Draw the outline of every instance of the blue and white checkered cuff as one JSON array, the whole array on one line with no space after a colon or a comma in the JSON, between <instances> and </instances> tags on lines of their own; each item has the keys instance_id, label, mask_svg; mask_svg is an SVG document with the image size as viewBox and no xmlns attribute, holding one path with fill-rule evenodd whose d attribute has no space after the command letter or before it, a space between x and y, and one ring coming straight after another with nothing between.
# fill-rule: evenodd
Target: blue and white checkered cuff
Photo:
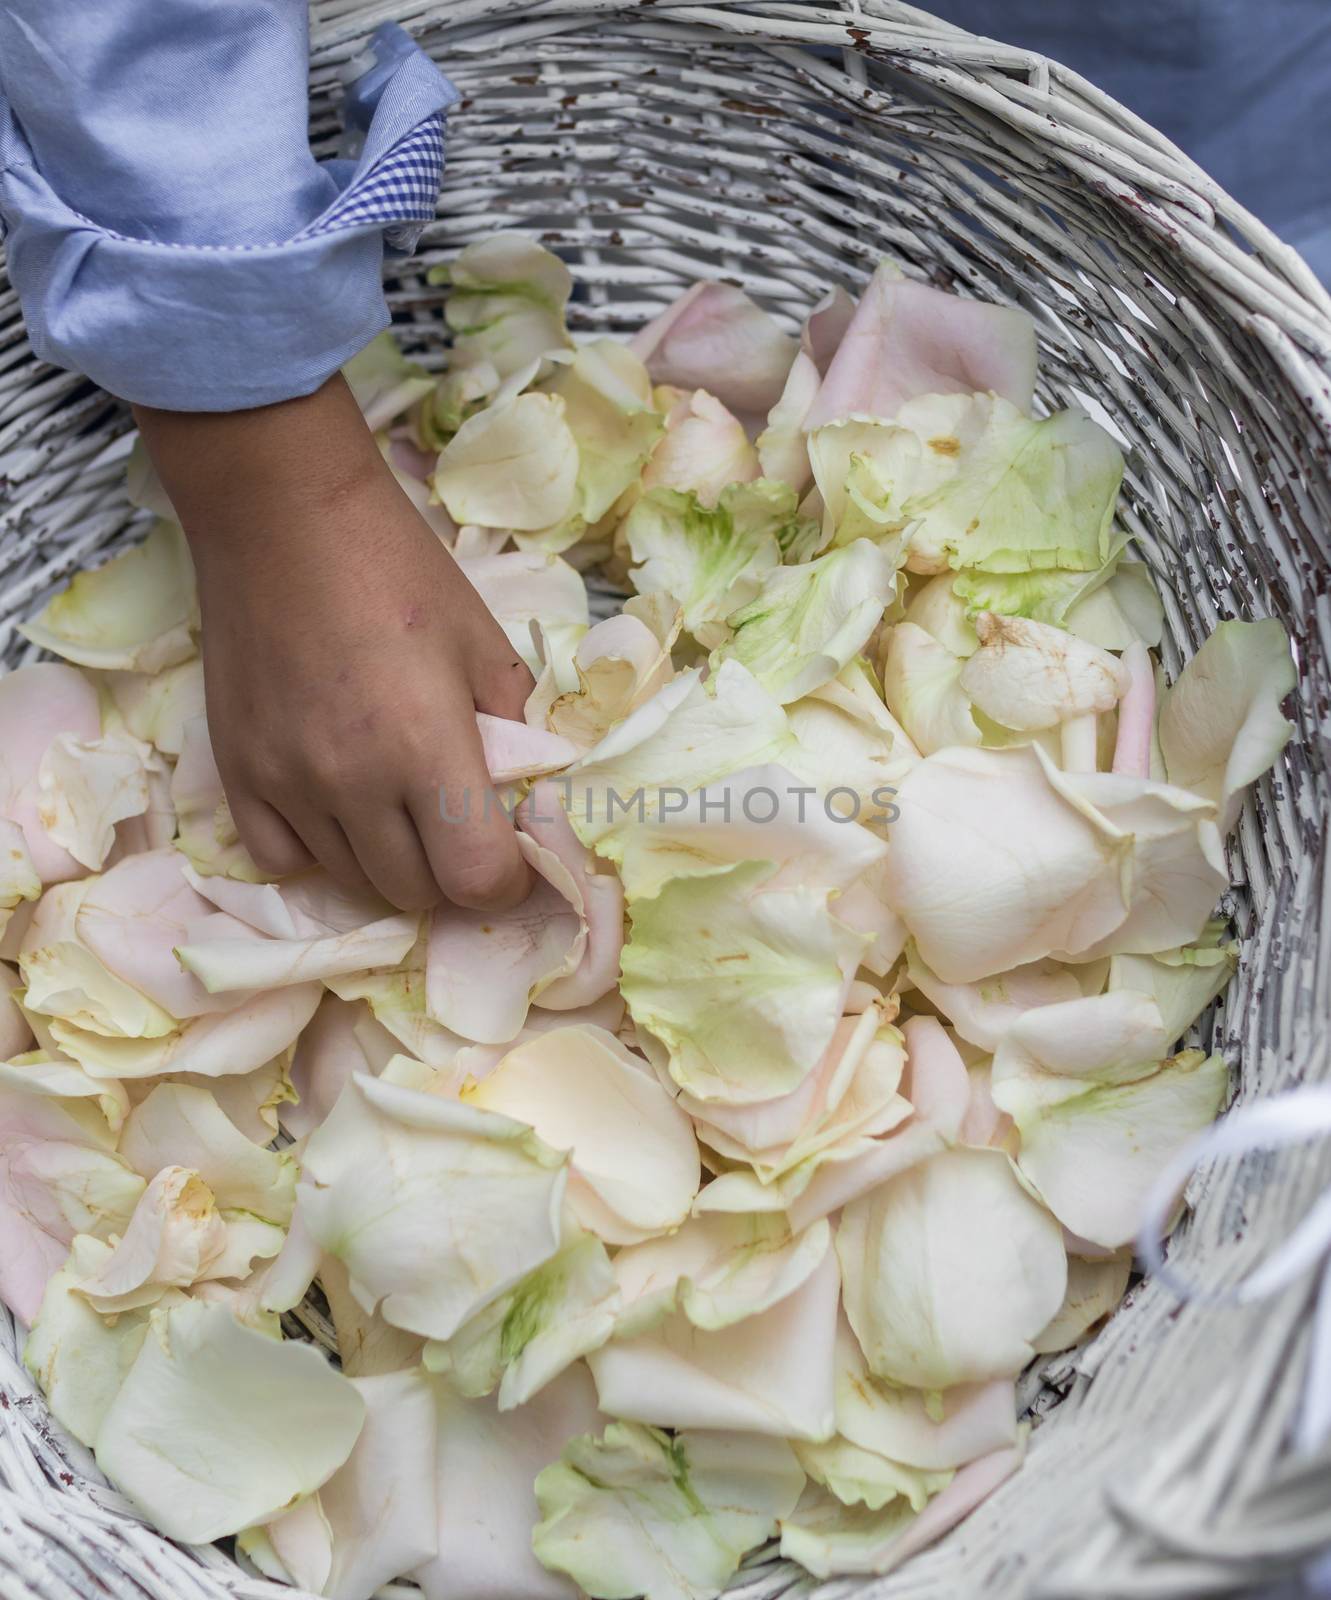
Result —
<instances>
[{"instance_id":1,"label":"blue and white checkered cuff","mask_svg":"<svg viewBox=\"0 0 1331 1600\"><path fill-rule=\"evenodd\" d=\"M295 236L299 241L347 228L382 226L386 242L397 249L413 250L423 226L434 218L444 169L445 145L443 117L439 113L416 125L351 182L326 211Z\"/></svg>"}]
</instances>

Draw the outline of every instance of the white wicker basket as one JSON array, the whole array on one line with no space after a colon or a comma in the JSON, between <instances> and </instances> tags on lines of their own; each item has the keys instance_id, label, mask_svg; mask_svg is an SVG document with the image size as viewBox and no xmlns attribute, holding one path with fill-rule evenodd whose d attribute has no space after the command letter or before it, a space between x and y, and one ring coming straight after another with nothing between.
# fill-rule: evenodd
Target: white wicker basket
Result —
<instances>
[{"instance_id":1,"label":"white wicker basket","mask_svg":"<svg viewBox=\"0 0 1331 1600\"><path fill-rule=\"evenodd\" d=\"M1031 53L973 37L894 0L320 0L314 15L314 134L322 149L332 146L337 69L378 21L403 21L461 88L440 215L416 258L390 270L389 298L412 351L438 364L442 321L426 267L499 227L529 230L568 259L580 284L572 319L581 330L631 330L697 276L738 282L792 324L828 284L858 288L882 254L963 293L1020 303L1038 319L1045 403L1101 403L1131 447L1122 514L1165 597L1170 669L1224 616L1278 615L1293 636L1302 678L1296 741L1245 811L1232 864L1244 960L1216 1027L1248 1098L1330 1076L1331 940L1326 930L1327 754L1331 707L1331 303L1302 262L1147 125L1066 70ZM876 1585L831 1584L822 1593L931 1597L1159 1597L1240 1592L1293 1571L1331 1537L1331 1455L1296 1461L1285 1443L1307 1356L1307 1287L1246 1312L1185 1307L1148 1282L1086 1350L1048 1366L1026 1386L1038 1425L1026 1468L943 1544ZM15 1356L15 1329L0 1307L0 1600L198 1600L282 1594L215 1549L179 1549L146 1528L54 1425ZM127 413L85 382L32 359L13 294L0 283L0 645L20 660L13 626L69 571L134 535L122 487ZM1173 1250L1194 1277L1230 1282L1331 1182L1331 1149L1213 1166L1195 1185L1196 1214ZM756 1600L811 1588L770 1558L749 1565L736 1587Z\"/></svg>"}]
</instances>

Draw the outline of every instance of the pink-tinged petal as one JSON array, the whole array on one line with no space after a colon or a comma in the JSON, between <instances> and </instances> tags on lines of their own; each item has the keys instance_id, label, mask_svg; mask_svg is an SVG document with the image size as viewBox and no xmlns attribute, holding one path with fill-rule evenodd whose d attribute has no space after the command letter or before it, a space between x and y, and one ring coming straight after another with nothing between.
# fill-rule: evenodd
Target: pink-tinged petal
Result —
<instances>
[{"instance_id":1,"label":"pink-tinged petal","mask_svg":"<svg viewBox=\"0 0 1331 1600\"><path fill-rule=\"evenodd\" d=\"M626 1008L618 992L610 992L591 1004L570 1010L550 1011L533 1004L525 1024L514 1040L492 1045L471 1045L459 1051L454 1061L454 1072L460 1082L484 1080L512 1049L541 1035L558 1029L592 1027L616 1036L624 1023Z\"/></svg>"},{"instance_id":2,"label":"pink-tinged petal","mask_svg":"<svg viewBox=\"0 0 1331 1600\"><path fill-rule=\"evenodd\" d=\"M597 871L598 858L578 839L560 803L555 784L538 784L517 811L518 825L563 866L566 880L551 879L582 917L587 940L577 967L565 977L557 978L540 992L534 1002L544 1008L565 1012L593 1004L616 986L624 937L624 891L618 875Z\"/></svg>"},{"instance_id":3,"label":"pink-tinged petal","mask_svg":"<svg viewBox=\"0 0 1331 1600\"><path fill-rule=\"evenodd\" d=\"M1019 1444L973 1461L961 1469L949 1485L941 1491L891 1544L873 1570L877 1576L894 1570L909 1557L933 1543L954 1527L1018 1470L1024 1457L1024 1444Z\"/></svg>"},{"instance_id":4,"label":"pink-tinged petal","mask_svg":"<svg viewBox=\"0 0 1331 1600\"><path fill-rule=\"evenodd\" d=\"M777 402L798 348L797 342L740 290L722 282L697 282L635 336L629 348L646 364L653 382L690 390L705 388L731 410L742 413L767 413Z\"/></svg>"},{"instance_id":5,"label":"pink-tinged petal","mask_svg":"<svg viewBox=\"0 0 1331 1600\"><path fill-rule=\"evenodd\" d=\"M282 1127L294 1138L305 1137L323 1122L355 1071L377 1075L378 1066L368 1058L359 1028L369 1012L363 1002L349 1003L328 992L321 1001L314 1016L299 1037L291 1068L291 1084L297 1096L296 1103L284 1107L281 1114Z\"/></svg>"},{"instance_id":6,"label":"pink-tinged petal","mask_svg":"<svg viewBox=\"0 0 1331 1600\"><path fill-rule=\"evenodd\" d=\"M200 912L202 917L210 906L272 938L293 939L317 930L298 928L280 886L273 884L251 883L218 876L204 877L186 862L182 869L185 880L207 904ZM291 879L285 887L290 892Z\"/></svg>"},{"instance_id":7,"label":"pink-tinged petal","mask_svg":"<svg viewBox=\"0 0 1331 1600\"><path fill-rule=\"evenodd\" d=\"M971 1083L964 1061L940 1022L930 1016L915 1016L906 1021L902 1029L907 1051L907 1067L901 1090L914 1107L919 1118L932 1126L949 1141L957 1138L971 1099Z\"/></svg>"},{"instance_id":8,"label":"pink-tinged petal","mask_svg":"<svg viewBox=\"0 0 1331 1600\"><path fill-rule=\"evenodd\" d=\"M757 1313L717 1328L696 1328L681 1311L672 1312L655 1330L637 1337L614 1340L588 1356L602 1409L617 1418L673 1427L730 1428L790 1438L823 1439L834 1430L834 1357L839 1281L835 1257L831 1250L795 1290Z\"/></svg>"},{"instance_id":9,"label":"pink-tinged petal","mask_svg":"<svg viewBox=\"0 0 1331 1600\"><path fill-rule=\"evenodd\" d=\"M237 995L210 995L197 978L182 970L174 952L187 936L187 929L211 913L211 906L193 889L181 870L187 867L183 856L169 848L127 859L88 885L75 917L75 931L82 944L111 972L180 1020L235 1008Z\"/></svg>"},{"instance_id":10,"label":"pink-tinged petal","mask_svg":"<svg viewBox=\"0 0 1331 1600\"><path fill-rule=\"evenodd\" d=\"M1010 1116L999 1110L993 1099L991 1070L987 1065L969 1069L971 1091L970 1100L957 1134L958 1142L979 1147L1001 1148L1014 1125Z\"/></svg>"},{"instance_id":11,"label":"pink-tinged petal","mask_svg":"<svg viewBox=\"0 0 1331 1600\"><path fill-rule=\"evenodd\" d=\"M395 435L389 443L387 457L396 475L412 477L424 485L433 473L438 454L424 451L410 438Z\"/></svg>"},{"instance_id":12,"label":"pink-tinged petal","mask_svg":"<svg viewBox=\"0 0 1331 1600\"><path fill-rule=\"evenodd\" d=\"M505 912L474 911L443 904L432 913L426 968L427 1010L435 1021L478 1044L495 1045L517 1040L533 1003L562 1012L589 1006L615 987L623 938L623 889L617 876L596 872L596 857L578 840L559 801L557 786L539 783L516 811L519 846L539 877L526 902Z\"/></svg>"},{"instance_id":13,"label":"pink-tinged petal","mask_svg":"<svg viewBox=\"0 0 1331 1600\"><path fill-rule=\"evenodd\" d=\"M791 367L781 397L769 414L767 427L758 439L757 446L763 475L790 483L800 493L808 486L812 476L806 437L806 420L817 397L825 373L855 313L855 303L839 286L828 293L807 319L800 341L800 349Z\"/></svg>"},{"instance_id":14,"label":"pink-tinged petal","mask_svg":"<svg viewBox=\"0 0 1331 1600\"><path fill-rule=\"evenodd\" d=\"M666 430L642 473L643 489L663 488L693 492L704 507L714 508L723 490L733 483L753 481L761 475L760 461L741 421L707 390L699 389L679 400L667 415Z\"/></svg>"},{"instance_id":15,"label":"pink-tinged petal","mask_svg":"<svg viewBox=\"0 0 1331 1600\"><path fill-rule=\"evenodd\" d=\"M586 945L585 928L577 911L551 879L552 874L567 875L556 857L519 832L519 847L538 875L528 898L520 905L497 913L442 904L431 914L426 963L427 1012L432 1019L465 1038L485 1045L514 1040L523 1026L533 996L555 979L575 971Z\"/></svg>"},{"instance_id":16,"label":"pink-tinged petal","mask_svg":"<svg viewBox=\"0 0 1331 1600\"><path fill-rule=\"evenodd\" d=\"M245 990L268 990L398 965L407 955L418 938L420 920L416 913L398 913L346 930L314 934L290 941L254 935L249 927L226 915L203 919L191 928L189 940L176 948L181 965L199 977L209 992L231 994Z\"/></svg>"},{"instance_id":17,"label":"pink-tinged petal","mask_svg":"<svg viewBox=\"0 0 1331 1600\"><path fill-rule=\"evenodd\" d=\"M436 1424L434 1390L430 1380L420 1372L401 1372L351 1379L365 1403L366 1421L347 1460L311 1499L302 1502L267 1525L272 1546L297 1585L333 1600L369 1600L381 1586L435 1556L438 1546L436 1500Z\"/></svg>"},{"instance_id":18,"label":"pink-tinged petal","mask_svg":"<svg viewBox=\"0 0 1331 1600\"><path fill-rule=\"evenodd\" d=\"M574 762L582 751L570 741L545 730L479 712L476 717L490 779L497 785L558 771Z\"/></svg>"},{"instance_id":19,"label":"pink-tinged petal","mask_svg":"<svg viewBox=\"0 0 1331 1600\"><path fill-rule=\"evenodd\" d=\"M101 719L96 688L76 667L58 663L40 663L18 669L0 678L0 813L21 827L36 871L44 883L61 882L84 875L86 869L51 839L40 819L39 768L49 746L61 734L77 741L96 741L101 735Z\"/></svg>"},{"instance_id":20,"label":"pink-tinged petal","mask_svg":"<svg viewBox=\"0 0 1331 1600\"><path fill-rule=\"evenodd\" d=\"M428 1600L575 1600L579 1592L570 1580L541 1566L531 1549L531 1536L540 1515L533 1484L539 1470L557 1460L568 1441L578 1435L599 1433L606 1419L598 1412L594 1387L581 1364L569 1369L519 1408L500 1413L493 1397L465 1400L442 1380L437 1380L438 1432L438 1554L412 1573Z\"/></svg>"},{"instance_id":21,"label":"pink-tinged petal","mask_svg":"<svg viewBox=\"0 0 1331 1600\"><path fill-rule=\"evenodd\" d=\"M32 1093L22 1087L21 1068L13 1068L0 1086L0 1298L27 1324L35 1319L47 1281L63 1264L76 1233L91 1233L102 1238L125 1231L144 1184L115 1151L116 1140L103 1110L84 1095L69 1096L35 1085Z\"/></svg>"},{"instance_id":22,"label":"pink-tinged petal","mask_svg":"<svg viewBox=\"0 0 1331 1600\"><path fill-rule=\"evenodd\" d=\"M818 1170L806 1189L789 1204L788 1213L792 1229L802 1230L927 1159L945 1146L939 1131L922 1120L913 1119L891 1135L875 1141L862 1153L846 1161L826 1164Z\"/></svg>"},{"instance_id":23,"label":"pink-tinged petal","mask_svg":"<svg viewBox=\"0 0 1331 1600\"><path fill-rule=\"evenodd\" d=\"M879 860L869 867L856 882L841 892L833 902L834 913L840 922L873 940L861 959L861 966L879 977L886 977L902 954L908 937L905 925L888 902L885 891L886 877L885 861Z\"/></svg>"},{"instance_id":24,"label":"pink-tinged petal","mask_svg":"<svg viewBox=\"0 0 1331 1600\"><path fill-rule=\"evenodd\" d=\"M565 1027L548 1031L511 1050L486 1078L466 1091L465 1101L529 1126L550 1148L572 1152L568 1201L581 1224L610 1244L628 1244L676 1227L687 1218L700 1178L699 1151L689 1119L646 1065L612 1035L595 1029Z\"/></svg>"},{"instance_id":25,"label":"pink-tinged petal","mask_svg":"<svg viewBox=\"0 0 1331 1600\"><path fill-rule=\"evenodd\" d=\"M480 554L469 553L476 545L460 536L454 551L454 560L503 629L511 645L536 675L542 667L532 639L532 623L538 621L547 627L569 624L586 626L589 621L587 591L581 575L565 560L538 550Z\"/></svg>"},{"instance_id":26,"label":"pink-tinged petal","mask_svg":"<svg viewBox=\"0 0 1331 1600\"><path fill-rule=\"evenodd\" d=\"M1129 676L1129 687L1118 705L1118 726L1112 765L1112 772L1140 778L1149 778L1156 703L1154 671L1149 654L1144 644L1134 640L1123 652L1121 661Z\"/></svg>"},{"instance_id":27,"label":"pink-tinged petal","mask_svg":"<svg viewBox=\"0 0 1331 1600\"><path fill-rule=\"evenodd\" d=\"M891 420L907 400L930 394L994 392L1024 411L1031 409L1036 371L1035 325L1025 311L965 299L901 277L886 264L875 273L842 340L804 425L807 431L854 414Z\"/></svg>"},{"instance_id":28,"label":"pink-tinged petal","mask_svg":"<svg viewBox=\"0 0 1331 1600\"><path fill-rule=\"evenodd\" d=\"M133 1079L183 1072L212 1078L250 1073L263 1066L291 1046L315 1012L322 991L316 983L284 987L243 998L232 1010L199 1017L174 1033L154 1038L112 1038L88 1032L53 1019L50 1030L62 1050L79 1062L92 1077Z\"/></svg>"}]
</instances>

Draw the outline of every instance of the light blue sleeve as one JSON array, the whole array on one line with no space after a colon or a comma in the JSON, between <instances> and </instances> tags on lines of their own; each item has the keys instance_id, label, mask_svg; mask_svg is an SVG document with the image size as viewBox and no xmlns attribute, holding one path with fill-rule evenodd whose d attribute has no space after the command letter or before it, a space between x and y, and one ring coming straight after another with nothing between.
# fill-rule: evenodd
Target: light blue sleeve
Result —
<instances>
[{"instance_id":1,"label":"light blue sleeve","mask_svg":"<svg viewBox=\"0 0 1331 1600\"><path fill-rule=\"evenodd\" d=\"M8 0L0 9L0 207L10 274L36 354L57 366L79 370L122 399L167 409L221 411L257 406L311 392L388 323L380 273L385 245L409 249L434 210L444 159L443 116L457 93L400 28L379 28L347 98L348 120L364 129L358 159L316 164L308 145L308 15L305 0Z\"/></svg>"}]
</instances>

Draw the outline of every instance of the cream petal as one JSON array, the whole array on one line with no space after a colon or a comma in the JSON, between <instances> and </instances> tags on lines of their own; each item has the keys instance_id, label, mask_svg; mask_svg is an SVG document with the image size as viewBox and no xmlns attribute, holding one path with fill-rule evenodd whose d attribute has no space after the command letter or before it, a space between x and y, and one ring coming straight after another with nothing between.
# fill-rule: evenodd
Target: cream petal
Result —
<instances>
[{"instance_id":1,"label":"cream petal","mask_svg":"<svg viewBox=\"0 0 1331 1600\"><path fill-rule=\"evenodd\" d=\"M586 1226L612 1244L622 1244L679 1225L687 1216L701 1176L697 1145L688 1119L642 1062L633 1057L614 1036L591 1026L549 1030L514 1049L466 1096L467 1102L530 1125L547 1146L571 1152L570 1205Z\"/></svg>"}]
</instances>

